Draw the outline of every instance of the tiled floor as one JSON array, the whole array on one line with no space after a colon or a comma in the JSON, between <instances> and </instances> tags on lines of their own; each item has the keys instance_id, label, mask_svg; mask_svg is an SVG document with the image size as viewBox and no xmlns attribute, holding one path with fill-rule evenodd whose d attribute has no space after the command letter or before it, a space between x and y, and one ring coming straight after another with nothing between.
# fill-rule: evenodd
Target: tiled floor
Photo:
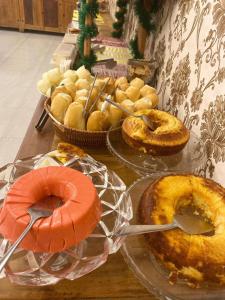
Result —
<instances>
[{"instance_id":1,"label":"tiled floor","mask_svg":"<svg viewBox=\"0 0 225 300\"><path fill-rule=\"evenodd\" d=\"M52 54L62 39L62 36L48 34L32 33L21 33L16 31L0 30L0 166L14 159L27 128L35 108L40 95L36 89L36 83L41 77L42 73L51 68L50 62Z\"/></svg>"}]
</instances>

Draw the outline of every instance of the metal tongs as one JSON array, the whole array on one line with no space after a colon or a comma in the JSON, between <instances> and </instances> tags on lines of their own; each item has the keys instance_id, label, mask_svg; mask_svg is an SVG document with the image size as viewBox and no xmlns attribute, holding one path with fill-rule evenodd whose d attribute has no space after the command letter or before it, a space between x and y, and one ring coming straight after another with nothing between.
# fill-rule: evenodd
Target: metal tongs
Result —
<instances>
[{"instance_id":1,"label":"metal tongs","mask_svg":"<svg viewBox=\"0 0 225 300\"><path fill-rule=\"evenodd\" d=\"M89 103L91 99L92 92L97 78L98 77L98 73L96 73L91 87L89 91L88 98L85 104L83 112L83 116L86 121L89 111Z\"/></svg>"},{"instance_id":2,"label":"metal tongs","mask_svg":"<svg viewBox=\"0 0 225 300\"><path fill-rule=\"evenodd\" d=\"M149 130L155 130L154 124L153 123L148 116L143 114L137 115L131 112L117 103L112 100L110 96L108 96L105 98L105 102L106 101L111 104L113 105L119 109L127 114L127 115L142 119L146 125L151 129Z\"/></svg>"},{"instance_id":3,"label":"metal tongs","mask_svg":"<svg viewBox=\"0 0 225 300\"><path fill-rule=\"evenodd\" d=\"M45 109L43 109L42 113L36 125L35 124L35 128L39 131L41 131L46 123L49 117L49 116ZM49 98L50 98L53 92L53 87L50 88L50 93Z\"/></svg>"}]
</instances>

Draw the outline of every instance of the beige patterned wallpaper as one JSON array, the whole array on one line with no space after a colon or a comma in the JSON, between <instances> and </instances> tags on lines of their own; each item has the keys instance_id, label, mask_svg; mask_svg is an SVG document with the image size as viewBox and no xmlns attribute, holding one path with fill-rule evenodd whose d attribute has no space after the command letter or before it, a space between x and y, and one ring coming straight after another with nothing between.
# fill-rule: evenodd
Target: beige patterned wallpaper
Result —
<instances>
[{"instance_id":1,"label":"beige patterned wallpaper","mask_svg":"<svg viewBox=\"0 0 225 300\"><path fill-rule=\"evenodd\" d=\"M161 101L162 108L173 113L182 119L188 127L199 135L203 142L208 158L205 170L206 174L202 173L213 178L217 181L225 185L225 0L187 0L169 1L163 2L163 10L160 12L158 28L155 38L154 56L157 60L159 64L158 82L157 86Z\"/></svg>"},{"instance_id":2,"label":"beige patterned wallpaper","mask_svg":"<svg viewBox=\"0 0 225 300\"><path fill-rule=\"evenodd\" d=\"M147 40L145 55L148 57L154 57L157 61L159 65L157 76L157 88L160 98L161 108L172 113L182 119L189 128L200 136L203 142L207 155L208 159L204 169L200 174L212 177L225 186L225 0L163 0L162 7L157 16L157 32ZM127 24L124 39L129 40L134 34L137 23L131 4L127 18Z\"/></svg>"}]
</instances>

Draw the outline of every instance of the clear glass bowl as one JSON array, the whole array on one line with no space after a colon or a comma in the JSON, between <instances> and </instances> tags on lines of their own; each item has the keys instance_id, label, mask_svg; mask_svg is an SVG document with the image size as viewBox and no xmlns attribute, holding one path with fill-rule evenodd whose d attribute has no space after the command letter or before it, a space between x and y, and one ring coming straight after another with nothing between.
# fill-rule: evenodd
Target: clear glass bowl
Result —
<instances>
[{"instance_id":1,"label":"clear glass bowl","mask_svg":"<svg viewBox=\"0 0 225 300\"><path fill-rule=\"evenodd\" d=\"M225 299L225 287L214 287L216 286L201 288L192 288L180 280L175 284L171 285L168 280L169 272L159 264L151 253L146 241L144 235L138 235L127 238L123 244L122 248L122 253L125 260L142 284L152 293L160 299L167 300L210 300L220 300ZM153 176L147 176L140 179L131 186L129 187L128 192L130 195L133 206L133 218L130 224L138 224L138 209L141 196L149 184L154 180L166 174L156 174Z\"/></svg>"},{"instance_id":2,"label":"clear glass bowl","mask_svg":"<svg viewBox=\"0 0 225 300\"><path fill-rule=\"evenodd\" d=\"M107 169L106 166L96 161L90 155L83 158L78 158L72 167L90 177L96 188L101 201L103 210L101 219L97 226L91 235L77 245L60 253L35 253L18 248L5 268L5 272L0 277L8 277L12 282L22 285L31 285L38 286L54 284L63 279L68 279L72 280L81 277L97 268L106 262L108 255L117 252L123 242L124 238L114 238L110 237L114 232L127 225L132 217L132 208L130 198L126 193L126 186L118 176L113 172ZM35 168L45 165L52 165L52 159L46 155L38 155L38 156L16 161L16 162L7 165L0 169L0 199L2 206L6 194L10 186L18 177ZM9 241L0 236L0 257L4 255L10 245Z\"/></svg>"},{"instance_id":3,"label":"clear glass bowl","mask_svg":"<svg viewBox=\"0 0 225 300\"><path fill-rule=\"evenodd\" d=\"M129 167L135 170L138 174L144 175L151 174L157 172L172 172L179 173L183 172L194 173L198 169L202 167L206 161L206 154L202 143L195 133L191 131L190 134L190 138L183 150L176 154L167 156L153 156L149 154L144 153L134 149L127 144L123 139L121 131L121 127L107 131L107 145L111 153L123 163Z\"/></svg>"}]
</instances>

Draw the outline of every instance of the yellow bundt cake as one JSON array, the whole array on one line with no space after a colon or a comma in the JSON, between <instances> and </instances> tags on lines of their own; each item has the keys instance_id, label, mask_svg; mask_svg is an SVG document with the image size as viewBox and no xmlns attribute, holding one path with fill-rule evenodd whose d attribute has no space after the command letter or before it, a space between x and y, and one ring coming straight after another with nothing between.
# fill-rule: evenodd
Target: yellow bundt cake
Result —
<instances>
[{"instance_id":1,"label":"yellow bundt cake","mask_svg":"<svg viewBox=\"0 0 225 300\"><path fill-rule=\"evenodd\" d=\"M182 150L188 141L190 136L188 129L184 126L182 122L174 116L166 112L153 109L147 109L145 110L138 111L135 113L137 116L143 114L148 116L151 121L153 125L153 129L150 129L142 119L132 116L127 117L124 121L122 125L122 134L124 139L127 144L134 148L144 152L149 153L153 155L169 155L174 154Z\"/></svg>"},{"instance_id":2,"label":"yellow bundt cake","mask_svg":"<svg viewBox=\"0 0 225 300\"><path fill-rule=\"evenodd\" d=\"M173 222L175 212L183 207L191 205L196 208L196 212L200 213L211 222L214 227L214 234L210 236L204 235L190 235L184 232L180 229L175 229L167 231L148 234L146 235L151 251L158 260L162 262L167 269L170 270L170 280L174 281L178 278L183 278L191 286L197 287L210 282L225 285L225 253L224 249L225 245L225 189L215 182L209 179L192 175L169 175L160 178L152 183L145 191L141 198L139 209L140 222L143 224L168 224Z\"/></svg>"}]
</instances>

